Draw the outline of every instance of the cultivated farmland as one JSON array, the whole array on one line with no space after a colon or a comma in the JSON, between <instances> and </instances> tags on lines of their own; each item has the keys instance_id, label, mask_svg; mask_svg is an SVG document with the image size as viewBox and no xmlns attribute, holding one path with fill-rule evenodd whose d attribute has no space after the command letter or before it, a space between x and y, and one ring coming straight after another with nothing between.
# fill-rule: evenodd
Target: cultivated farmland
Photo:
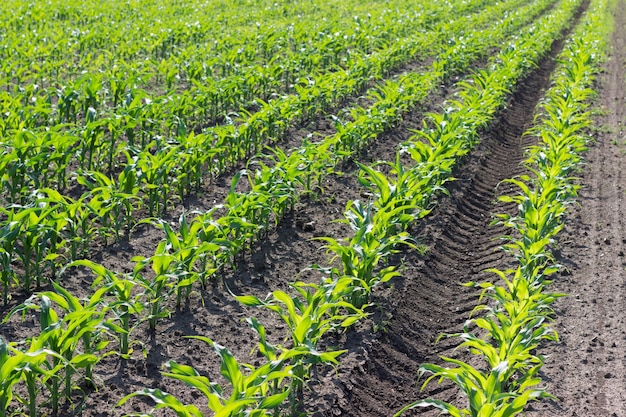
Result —
<instances>
[{"instance_id":1,"label":"cultivated farmland","mask_svg":"<svg viewBox=\"0 0 626 417\"><path fill-rule=\"evenodd\" d=\"M623 0L249 1L10 1L2 4L0 40L0 180L0 417L17 415L102 416L373 416L449 414L455 416L571 415L626 416L624 357L624 262L621 168L624 156L624 34L626 5Z\"/></svg>"}]
</instances>

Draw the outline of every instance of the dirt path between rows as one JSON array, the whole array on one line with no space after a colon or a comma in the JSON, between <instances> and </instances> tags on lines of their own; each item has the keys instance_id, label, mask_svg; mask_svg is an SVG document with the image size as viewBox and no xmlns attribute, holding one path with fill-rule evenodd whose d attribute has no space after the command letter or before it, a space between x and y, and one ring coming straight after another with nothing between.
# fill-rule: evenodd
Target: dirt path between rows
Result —
<instances>
[{"instance_id":1,"label":"dirt path between rows","mask_svg":"<svg viewBox=\"0 0 626 417\"><path fill-rule=\"evenodd\" d=\"M626 317L624 313L626 309L626 199L624 186L626 161L626 139L624 132L626 109L625 67L626 63L626 3L621 0L616 11L611 57L597 81L599 114L596 118L594 136L597 141L587 153L585 170L582 176L578 207L572 207L559 243L560 262L570 270L554 280L551 290L570 294L555 304L558 317L554 326L561 338L560 343L550 343L541 353L547 356L543 377L549 392L558 397L559 401L545 401L534 406L535 412L528 412L529 417L626 416Z\"/></svg>"}]
</instances>

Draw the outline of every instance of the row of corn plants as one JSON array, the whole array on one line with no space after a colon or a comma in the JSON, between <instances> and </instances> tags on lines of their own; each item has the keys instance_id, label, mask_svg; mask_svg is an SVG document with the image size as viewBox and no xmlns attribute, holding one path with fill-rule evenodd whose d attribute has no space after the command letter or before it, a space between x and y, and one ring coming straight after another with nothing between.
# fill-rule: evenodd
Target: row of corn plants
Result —
<instances>
[{"instance_id":1,"label":"row of corn plants","mask_svg":"<svg viewBox=\"0 0 626 417\"><path fill-rule=\"evenodd\" d=\"M183 251L193 254L184 256L183 270L176 261L170 266L186 276L182 281L186 292L194 281L199 281L204 285L208 277L226 264L233 264L237 254L246 249L292 207L300 190L310 191L342 159L354 153L383 131L393 125L411 105L425 98L449 72L467 67L472 57L499 43L503 35L496 29L481 31L461 44L450 47L429 73L422 75L406 75L397 82L388 82L385 87L371 93L371 97L378 100L371 108L354 111L354 121L342 124L337 134L320 143L309 143L288 155L276 149L271 168L259 160L247 172L250 192L236 192L237 182L244 173L236 174L225 205L197 216L189 222L185 216L177 233L166 231L167 249L175 253ZM150 215L157 214L167 203L168 170L184 170L188 165L176 148L160 143L164 149L162 159L146 151L141 159L126 153L127 165L115 179L97 171L79 171L77 181L89 191L76 201L51 189L42 188L20 198L20 202L3 209L6 219L1 230L6 239L2 254L4 267L3 282L6 302L9 287L15 283L28 293L32 286L31 272L35 272L35 284L39 287L43 271L51 275L65 262L75 260L85 255L91 241L96 238L106 241L127 235L134 223L134 213L145 204L139 195L141 190L150 197L147 204ZM500 23L508 32L522 24L547 5L547 1L523 8ZM31 155L59 139L51 134L44 145L25 135L21 138L25 146L13 150L28 150L28 160L42 160ZM17 172L13 189L30 189L27 184L18 185L17 181L24 178L23 173ZM24 270L17 270L12 265L18 258ZM156 226L161 227L162 222L155 220ZM196 155L207 155L195 150ZM214 219L215 211L221 216ZM176 291L180 301L181 291ZM43 173L42 178L51 177Z\"/></svg>"},{"instance_id":2,"label":"row of corn plants","mask_svg":"<svg viewBox=\"0 0 626 417\"><path fill-rule=\"evenodd\" d=\"M453 25L445 25L407 42L398 42L383 51L372 54L349 69L309 78L296 95L281 97L269 103L264 103L258 111L230 117L231 122L198 134L189 131L190 122L185 115L191 110L210 108L210 104L197 97L176 98L168 95L161 98L149 97L147 92L141 89L132 90L113 115L99 115L92 103L81 104L78 96L74 97L75 107L84 108L85 123L68 131L65 124L58 125L53 129L31 129L21 121L22 116L7 108L6 114L18 117L12 129L18 132L13 139L3 144L6 152L0 167L8 202L23 202L29 189L53 186L62 190L66 188L68 179L67 171L75 166L74 158L85 172L135 170L138 183L143 185L152 215L163 212L167 206L163 201L175 193L180 199L198 189L203 179L220 173L246 156L257 151L267 142L279 138L296 119L316 114L362 88L372 77L415 56L433 51L432 38L438 33L459 32L458 38L462 39L462 29L483 24L516 5L507 4L495 7L475 18L462 18ZM155 121L170 119L169 140L165 140L155 133ZM13 101L27 108L34 97L27 97ZM34 107L44 105L52 100L35 100ZM438 36L439 44L444 42L443 37Z\"/></svg>"},{"instance_id":3,"label":"row of corn plants","mask_svg":"<svg viewBox=\"0 0 626 417\"><path fill-rule=\"evenodd\" d=\"M556 76L540 107L536 124L528 133L536 137L540 144L529 148L526 164L530 174L508 180L519 188L519 194L499 197L502 202L518 204L517 215L500 214L497 220L514 231L502 248L513 255L518 263L517 268L505 271L492 270L502 282L471 282L466 285L480 289L490 302L477 306L472 314L481 313L467 321L462 332L447 336L461 338L461 345L485 362L480 367L452 358L442 358L450 367L433 364L422 364L419 375L430 373L423 385L434 379L448 380L457 385L466 397L469 405L463 408L435 399L419 400L403 408L397 415L415 407L434 407L451 416L511 416L521 414L530 401L551 397L540 385L541 381L539 373L545 359L535 351L543 340L557 340L557 333L550 328L551 305L561 294L549 292L550 277L560 269L551 252L563 224L567 206L576 197L578 186L573 176L581 169L582 155L590 139L588 129L592 123L589 102L594 95L593 86L594 75L599 72L606 48L606 41L612 28L611 12L617 2L610 0L592 1L584 18L560 55Z\"/></svg>"},{"instance_id":4,"label":"row of corn plants","mask_svg":"<svg viewBox=\"0 0 626 417\"><path fill-rule=\"evenodd\" d=\"M535 52L536 43L523 38L515 49L521 57L517 60L508 59L511 51L507 48L495 62L501 62L500 74L508 73L511 77L491 77L492 83L465 83L461 95L466 101L465 105L476 107L476 96L482 97L478 107L489 107L483 111L457 112L465 116L467 129L453 139L433 141L430 149L416 137L415 142L422 152L415 169L405 170L400 163L400 153L392 169L398 180L391 185L381 172L363 165L362 181L376 197L372 202L366 204L356 201L350 203L346 212L346 219L355 233L355 237L342 243L326 238L328 250L340 258L344 269L312 267L326 275L320 285L297 282L292 285L298 293L294 297L282 291L274 291L263 300L253 296L236 296L243 305L266 308L277 313L287 325L290 333L288 340L293 348L305 349L306 355L292 357L293 370L297 376L292 385L296 398L302 391L302 384L309 376L309 366L319 363L337 364L336 359L343 351L320 351L318 344L323 334L320 329L331 329L333 320L336 327L346 327L363 316L372 287L391 278L396 273L393 267L376 268L403 243L417 248L405 231L410 223L428 213L430 195L439 190L456 159L468 150L458 152L459 146L451 146L454 141L461 142L460 147L470 147L476 140L463 140L472 128L478 130L503 102L508 86L515 83L515 79L530 68L529 63L539 58L540 52ZM173 396L156 390L147 389L131 395L148 395L158 403L158 408L165 407L173 409L179 416L188 416L186 406ZM293 350L281 346L268 348L265 331L257 320L250 318L249 322L258 333L262 341L259 349L267 359L274 360L282 355L294 355ZM567 11L557 18L544 22L543 28L546 34L556 35L558 29L546 30L556 23L564 25L578 3L571 2ZM194 375L194 380L181 378L181 372L167 372L167 376L182 380L202 391L197 370L185 368L185 375ZM265 415L257 400L252 405L241 409ZM336 316L337 308L343 308L354 314ZM481 74L474 77L475 81L486 75ZM495 84L505 82L504 88ZM439 172L434 166L443 167ZM475 132L469 136L476 138Z\"/></svg>"}]
</instances>

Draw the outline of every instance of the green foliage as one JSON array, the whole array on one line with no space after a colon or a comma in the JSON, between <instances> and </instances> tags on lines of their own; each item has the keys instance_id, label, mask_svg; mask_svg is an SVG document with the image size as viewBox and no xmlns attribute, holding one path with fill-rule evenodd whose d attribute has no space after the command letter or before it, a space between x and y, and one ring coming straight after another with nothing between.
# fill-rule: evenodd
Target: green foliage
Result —
<instances>
[{"instance_id":1,"label":"green foliage","mask_svg":"<svg viewBox=\"0 0 626 417\"><path fill-rule=\"evenodd\" d=\"M132 350L131 346L138 342L131 340L131 332L141 321L137 316L143 312L144 305L141 301L141 296L135 294L134 289L138 282L132 280L132 276L117 274L101 265L89 260L80 260L69 263L66 267L86 267L96 275L93 286L101 288L100 296L108 296L102 310L107 314L107 319L103 322L102 326L107 329L118 339L119 347L118 353L123 358L128 357Z\"/></svg>"},{"instance_id":2,"label":"green foliage","mask_svg":"<svg viewBox=\"0 0 626 417\"><path fill-rule=\"evenodd\" d=\"M271 345L267 342L264 327L254 319L248 319L251 325L260 336L259 350L270 362L278 360L291 362L294 378L292 382L294 395L300 395L304 381L309 378L312 367L319 363L338 365L337 357L346 351L342 350L320 350L320 342L326 333L348 327L367 315L363 310L346 301L352 288L352 279L346 278L324 280L321 284L306 284L298 281L291 286L298 292L294 297L280 290L271 292L264 301L252 296L236 296L237 300L244 305L256 307L264 307L278 314L288 327L290 343L289 347Z\"/></svg>"},{"instance_id":3,"label":"green foliage","mask_svg":"<svg viewBox=\"0 0 626 417\"><path fill-rule=\"evenodd\" d=\"M84 380L89 384L93 385L93 366L102 358L100 351L107 346L105 322L105 312L103 305L106 288L102 288L94 293L90 299L84 304L62 287L54 283L55 292L43 292L32 297L22 304L13 309L6 317L4 321L8 320L15 313L22 312L23 317L27 310L39 311L41 333L37 337L37 343L56 355L50 359L49 367L57 371L49 377L50 400L52 411L57 413L61 397L71 402L71 395L76 383L74 377L79 369L85 369ZM62 319L52 307L53 303L60 307L63 311Z\"/></svg>"},{"instance_id":4,"label":"green foliage","mask_svg":"<svg viewBox=\"0 0 626 417\"><path fill-rule=\"evenodd\" d=\"M585 51L578 54L576 48L583 44L582 40L600 36L600 30L589 30L589 22L599 18L597 13L606 13L606 2L598 2L588 18L562 53L561 69L553 87L547 92L538 121L531 132L544 141L531 149L526 165L533 176L526 175L508 181L520 189L517 195L500 197L503 202L516 204L519 212L516 216L505 214L498 215L499 221L516 232L514 236L506 236L505 250L513 253L518 262L518 268L508 271L491 270L501 279L501 283L481 283L471 282L465 285L482 289L481 301L485 295L493 302L477 306L472 313L481 312L480 316L468 319L463 332L447 336L461 338L461 346L485 360L487 373L455 358L442 358L446 362L456 366L451 368L430 364L421 365L420 374L431 373L424 385L436 378L450 380L458 386L468 399L469 408L458 408L451 404L435 399L419 400L404 407L396 415L417 407L435 407L443 413L455 416L512 416L520 414L529 401L552 396L536 386L542 382L538 374L544 359L534 353L541 339L557 340L557 334L549 328L549 318L553 313L550 306L561 294L545 292L545 286L551 282L546 278L559 270L550 251L554 238L562 228L567 201L575 197L577 188L570 175L579 166L581 159L578 153L584 151L586 138L582 132L590 123L585 101L593 95L589 87L592 77L583 73L593 71L591 55ZM528 67L517 47L502 52L502 65L513 64ZM568 3L567 10L554 13L559 24L563 25L579 4L575 1ZM490 80L498 81L499 77L482 74L475 81L481 91L489 91ZM534 31L527 45L533 51L534 57L540 56L537 46L538 31ZM464 94L465 98L475 98L474 94ZM569 91L580 91L576 95ZM515 49L516 57L510 51Z\"/></svg>"},{"instance_id":5,"label":"green foliage","mask_svg":"<svg viewBox=\"0 0 626 417\"><path fill-rule=\"evenodd\" d=\"M165 364L166 370L163 375L183 382L187 385L198 390L205 396L209 409L215 412L215 416L274 416L273 410L277 409L288 396L290 387L284 383L293 378L291 370L292 366L286 365L284 360L275 360L256 367L238 362L234 356L224 347L205 337L195 336L193 338L207 343L219 355L221 362L221 374L229 384L227 389L203 376L191 366L179 364L173 361L169 361ZM130 398L140 395L151 397L157 404L157 408L168 408L174 411L179 417L197 417L203 415L194 405L184 405L177 399L171 395L157 390L145 389L124 397L117 405L122 405Z\"/></svg>"},{"instance_id":6,"label":"green foliage","mask_svg":"<svg viewBox=\"0 0 626 417\"><path fill-rule=\"evenodd\" d=\"M358 307L363 307L368 301L374 287L388 281L395 276L399 275L394 266L389 266L380 268L380 264L385 261L393 254L397 252L400 245L408 246L415 249L420 250L408 233L403 231L399 218L403 218L404 213L414 208L409 206L392 207L391 213L385 210L375 210L373 206L364 204L357 200L349 203L345 215L345 222L355 234L350 238L346 238L340 241L330 237L321 237L317 239L327 242L325 246L327 252L333 255L332 263L336 257L340 262L341 268L331 268L325 271L333 278L348 278L352 280L351 291L349 298L350 302Z\"/></svg>"}]
</instances>

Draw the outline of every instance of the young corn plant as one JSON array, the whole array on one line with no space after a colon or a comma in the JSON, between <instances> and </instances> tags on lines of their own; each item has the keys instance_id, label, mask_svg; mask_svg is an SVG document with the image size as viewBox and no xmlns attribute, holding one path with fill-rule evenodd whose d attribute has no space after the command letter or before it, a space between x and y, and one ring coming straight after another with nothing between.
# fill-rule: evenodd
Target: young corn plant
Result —
<instances>
[{"instance_id":1,"label":"young corn plant","mask_svg":"<svg viewBox=\"0 0 626 417\"><path fill-rule=\"evenodd\" d=\"M0 335L0 417L8 417L20 412L19 408L12 408L11 403L14 398L20 403L26 407L28 411L24 413L30 417L39 417L38 397L42 389L46 387L48 379L54 377L61 367L48 368L51 357L59 358L57 354L44 348L42 343L36 338L31 340L29 351L21 351L11 343L7 343ZM26 387L28 398L23 398L16 390L17 386L23 382Z\"/></svg>"},{"instance_id":2,"label":"young corn plant","mask_svg":"<svg viewBox=\"0 0 626 417\"><path fill-rule=\"evenodd\" d=\"M433 170L427 170L418 164L408 169L401 163L401 153L397 151L395 163L381 163L389 168L389 174L384 173L373 166L360 165L359 180L360 184L370 192L373 198L373 204L379 211L392 212L402 227L397 232L404 231L413 220L426 216L430 211L430 196L438 191L446 192L444 188L434 182L436 178ZM396 210L400 208L400 213Z\"/></svg>"},{"instance_id":3,"label":"young corn plant","mask_svg":"<svg viewBox=\"0 0 626 417\"><path fill-rule=\"evenodd\" d=\"M87 257L89 246L97 233L97 229L91 207L84 202L85 194L77 200L72 200L68 199L64 210L59 214L65 222L65 226L64 231L66 235L66 241L69 246L67 257L72 261Z\"/></svg>"},{"instance_id":4,"label":"young corn plant","mask_svg":"<svg viewBox=\"0 0 626 417\"><path fill-rule=\"evenodd\" d=\"M31 291L33 283L39 289L44 278L44 271L48 265L53 269L56 265L55 260L59 255L59 250L63 244L62 231L65 221L58 216L59 205L48 202L37 190L34 202L26 206L13 205L6 208L0 206L0 212L7 216L2 233L7 240L3 245L6 252L16 254L22 265L23 269L20 279L22 288L28 295ZM9 241L12 247L8 252L7 248Z\"/></svg>"},{"instance_id":5,"label":"young corn plant","mask_svg":"<svg viewBox=\"0 0 626 417\"><path fill-rule=\"evenodd\" d=\"M105 118L96 119L95 113L91 120L88 119L80 131L80 149L77 156L77 159L81 169L88 170L95 169L98 161L94 161L98 154L97 150L105 145L113 147L115 145L111 143L107 143L104 139L105 130L110 121Z\"/></svg>"},{"instance_id":6,"label":"young corn plant","mask_svg":"<svg viewBox=\"0 0 626 417\"><path fill-rule=\"evenodd\" d=\"M81 364L73 366L85 369L85 383L89 386L95 387L93 372L95 364L105 356L101 352L109 345L108 330L105 320L106 308L102 308L106 301L105 296L108 290L106 286L98 289L87 299L83 300L79 299L57 283L53 282L54 292L50 291L41 293L41 297L46 296L64 311L62 320L66 326L65 333L72 334L73 339L80 338L83 354L88 361L77 360L73 357L72 361ZM90 363L94 357L96 362Z\"/></svg>"},{"instance_id":7,"label":"young corn plant","mask_svg":"<svg viewBox=\"0 0 626 417\"><path fill-rule=\"evenodd\" d=\"M59 292L49 292L41 293L30 298L24 303L13 309L5 319L5 321L18 312L22 312L23 317L27 310L34 310L39 313L41 333L36 337L38 341L45 348L56 354L49 359L48 368L59 370L49 377L50 403L53 413L58 412L61 397L70 402L72 391L75 386L73 377L79 369L85 369L87 383L93 384L92 370L94 365L100 359L95 353L106 346L106 342L95 344L91 342L96 339L96 334L103 331L104 312L97 308L105 289L99 290L92 298L92 304L86 308L82 306L78 300L55 283L55 289ZM64 309L65 315L61 319L52 306L52 300ZM82 344L82 353L79 346Z\"/></svg>"},{"instance_id":8,"label":"young corn plant","mask_svg":"<svg viewBox=\"0 0 626 417\"><path fill-rule=\"evenodd\" d=\"M158 246L155 255L147 259L137 257L132 260L137 262L136 272L145 267L147 263L152 262L154 272L157 274L157 280L162 282L153 287L149 284L147 288L158 289L158 293L162 293L166 285L176 293L176 307L181 308L183 300L188 301L191 294L194 283L200 281L201 285L206 288L208 278L214 275L217 270L214 259L223 246L211 239L206 240L202 229L204 223L196 219L189 221L187 213L181 213L178 224L178 230L174 230L169 223L158 219L148 219L144 221L151 224L165 232L165 239Z\"/></svg>"},{"instance_id":9,"label":"young corn plant","mask_svg":"<svg viewBox=\"0 0 626 417\"><path fill-rule=\"evenodd\" d=\"M150 216L162 215L166 212L170 195L171 185L171 176L175 177L175 168L179 161L178 157L179 149L175 146L160 144L157 140L147 145L144 151L139 154L136 162L137 172L137 182L142 185L142 188L148 197L148 207ZM153 147L157 148L153 153L149 150Z\"/></svg>"},{"instance_id":10,"label":"young corn plant","mask_svg":"<svg viewBox=\"0 0 626 417\"><path fill-rule=\"evenodd\" d=\"M274 168L270 168L261 161L253 161L260 167L252 172L250 162L248 165L248 179L251 186L251 194L257 197L252 200L258 202L253 206L250 218L255 222L261 225L257 239L261 238L260 234L263 232L268 233L272 219L274 227L286 212L293 209L296 198L296 186L294 182L294 178L296 174L289 163L288 157L281 150L272 150L273 154L270 159L274 164Z\"/></svg>"},{"instance_id":11,"label":"young corn plant","mask_svg":"<svg viewBox=\"0 0 626 417\"><path fill-rule=\"evenodd\" d=\"M135 223L134 213L143 205L139 195L139 186L137 182L136 166L132 164L127 164L116 180L100 172L94 171L82 171L77 178L78 183L87 187L90 191L81 198L87 200L86 205L99 225L95 230L106 242L110 236L114 236L115 241L120 241L123 231L127 237Z\"/></svg>"},{"instance_id":12,"label":"young corn plant","mask_svg":"<svg viewBox=\"0 0 626 417\"><path fill-rule=\"evenodd\" d=\"M266 342L264 328L252 321L253 327L261 337L260 351L271 361L282 358L289 359L293 366L292 371L294 375L292 405L301 400L303 384L310 376L311 369L317 364L329 364L338 365L337 357L346 350L332 350L324 351L320 349L320 342L326 333L348 327L366 316L363 309L345 300L352 287L352 279L347 278L334 279L326 279L320 284L308 284L297 282L291 285L299 294L292 296L280 290L273 291L263 301L254 296L235 296L240 303L249 306L266 308L277 313L288 326L291 347L273 347Z\"/></svg>"},{"instance_id":13,"label":"young corn plant","mask_svg":"<svg viewBox=\"0 0 626 417\"><path fill-rule=\"evenodd\" d=\"M246 171L244 170L237 173L232 180L226 202L227 214L220 219L225 225L224 230L229 232L228 238L231 242L231 250L232 260L231 264L234 268L236 261L236 256L251 247L256 238L261 232L266 219L261 220L261 223L255 223L252 217L264 213L268 213L270 206L267 193L262 191L258 192L240 193L236 191L237 184L241 177Z\"/></svg>"},{"instance_id":14,"label":"young corn plant","mask_svg":"<svg viewBox=\"0 0 626 417\"><path fill-rule=\"evenodd\" d=\"M316 239L324 241L327 253L333 253L332 263L335 259L340 261L340 268L333 267L324 271L335 277L350 277L353 281L353 287L349 299L352 304L359 308L364 306L369 300L370 295L375 287L388 281L399 274L394 265L380 268L380 265L391 255L399 251L398 246L404 245L419 251L423 251L411 238L407 231L395 232L403 229L400 220L404 213L415 209L415 205L402 205L395 207L390 211L377 210L370 204L365 204L357 200L349 202L345 214L345 218L340 221L347 223L355 234L350 238L346 238L342 241L329 237L321 237Z\"/></svg>"},{"instance_id":15,"label":"young corn plant","mask_svg":"<svg viewBox=\"0 0 626 417\"><path fill-rule=\"evenodd\" d=\"M138 283L133 280L131 275L125 275L119 276L114 272L101 265L89 260L78 260L68 264L66 268L83 266L91 270L96 276L93 285L96 287L101 286L105 289L102 295L106 300L103 310L106 314L110 314L113 316L106 319L103 324L104 328L108 329L118 339L119 345L119 355L123 358L127 358L132 352L132 345L140 342L131 340L132 331L142 322L136 316L140 315L143 311L144 304L141 299L141 294L135 295L134 288Z\"/></svg>"},{"instance_id":16,"label":"young corn plant","mask_svg":"<svg viewBox=\"0 0 626 417\"><path fill-rule=\"evenodd\" d=\"M183 382L187 385L197 389L206 397L208 408L214 412L216 417L242 417L247 416L256 417L275 416L278 410L290 393L290 386L288 382L293 379L292 366L280 359L265 363L258 367L238 362L229 350L208 338L200 336L188 337L206 342L219 356L221 361L221 375L228 381L228 386L222 386L201 375L196 369L191 366L179 364L173 361L168 361L165 365L166 370L163 375ZM195 405L185 405L172 395L153 389L144 389L124 397L117 405L122 405L131 398L137 396L147 396L153 399L157 404L156 408L167 408L173 411L180 417L199 417L203 415Z\"/></svg>"},{"instance_id":17,"label":"young corn plant","mask_svg":"<svg viewBox=\"0 0 626 417\"><path fill-rule=\"evenodd\" d=\"M151 331L155 331L159 319L169 317L170 313L165 307L165 303L169 296L173 291L172 281L176 281L176 276L170 272L170 266L175 261L175 257L168 253L165 242L161 242L158 246L154 255L148 258L140 257L135 257L131 259L136 264L133 272L134 281L144 288L145 306L148 315L147 318L149 325ZM142 272L150 262L155 275L153 278L143 277Z\"/></svg>"},{"instance_id":18,"label":"young corn plant","mask_svg":"<svg viewBox=\"0 0 626 417\"><path fill-rule=\"evenodd\" d=\"M416 408L434 407L443 413L456 417L511 417L519 414L530 401L551 397L543 389L533 388L542 380L536 376L539 370L539 366L534 367L527 371L527 377L521 388L514 390L507 391L505 375L515 363L507 361L503 361L496 367L484 372L458 360L444 357L444 361L459 366L455 368L449 368L431 364L422 365L419 372L421 376L427 372L433 374L425 380L424 386L436 377L440 380L447 379L456 384L467 397L469 401L469 408L459 408L447 402L435 399L427 399L414 402L404 407L393 416L398 417L407 411Z\"/></svg>"},{"instance_id":19,"label":"young corn plant","mask_svg":"<svg viewBox=\"0 0 626 417\"><path fill-rule=\"evenodd\" d=\"M63 195L56 190L50 189L38 190L38 200L40 205L45 204L56 207L56 211L50 214L51 223L54 227L57 235L55 240L60 242L55 246L59 247L58 256L64 260L69 256L71 261L86 253L90 242L94 233L92 212L87 205L83 202L84 194L79 200L75 200L69 197ZM61 251L61 247L69 244L69 251L65 250ZM51 258L55 255L53 247L51 248L53 251Z\"/></svg>"},{"instance_id":20,"label":"young corn plant","mask_svg":"<svg viewBox=\"0 0 626 417\"><path fill-rule=\"evenodd\" d=\"M15 272L12 265L12 247L11 240L5 238L7 232L10 234L16 234L16 228L9 229L5 224L0 230L0 241L2 241L4 247L0 247L0 278L2 282L3 292L3 303L6 307L10 298L10 289L12 285L18 283ZM9 247L7 251L7 246Z\"/></svg>"},{"instance_id":21,"label":"young corn plant","mask_svg":"<svg viewBox=\"0 0 626 417\"><path fill-rule=\"evenodd\" d=\"M181 150L186 156L179 161L180 169L177 174L176 181L178 187L179 198L182 200L191 193L199 191L204 178L208 176L209 180L215 174L215 170L212 166L211 161L217 150L212 150L212 152L205 152L204 145L209 140L206 134L196 134L192 132L181 142Z\"/></svg>"},{"instance_id":22,"label":"young corn plant","mask_svg":"<svg viewBox=\"0 0 626 417\"><path fill-rule=\"evenodd\" d=\"M215 277L215 273L229 264L235 266L236 257L241 249L238 242L232 240L230 228L234 223L236 227L244 221L235 219L228 215L214 219L215 212L223 209L223 205L216 205L211 210L199 214L190 222L189 231L193 231L192 235L197 235L198 241L209 244L208 250L200 252L197 257L200 282L204 289L207 287L208 281L211 277Z\"/></svg>"},{"instance_id":23,"label":"young corn plant","mask_svg":"<svg viewBox=\"0 0 626 417\"><path fill-rule=\"evenodd\" d=\"M520 235L520 239L513 239L509 236L505 237L511 242L504 245L504 249L513 252L523 268L527 268L531 271L551 260L551 256L546 249L556 235L563 227L562 219L566 209L562 201L575 195L575 190L562 185L566 182L557 177L547 177L538 175L535 187L528 186L525 181L529 181L531 177L523 176L521 180L511 179L507 181L516 185L522 191L516 196L501 196L500 200L507 203L517 203L519 214L515 216L504 214L497 215L502 224L513 229Z\"/></svg>"},{"instance_id":24,"label":"young corn plant","mask_svg":"<svg viewBox=\"0 0 626 417\"><path fill-rule=\"evenodd\" d=\"M547 293L542 288L550 282L545 277L557 271L558 267L534 270L532 275L526 276L523 268L519 267L514 271L505 271L493 270L504 282L504 286L488 283L477 284L473 282L464 285L482 288L481 298L485 295L495 301L495 306L479 305L473 312L484 312L483 316L470 319L463 334L457 334L466 341L463 345L471 347L486 343L466 330L470 324L475 325L488 336L493 347L491 351L480 349L492 367L499 361L509 358L515 358L520 366L507 376L511 386L519 385L525 376L524 366L534 366L542 363L542 358L532 355L541 340L558 340L557 333L550 329L548 319L553 313L550 306L557 298L565 294ZM512 280L507 279L507 274L512 275Z\"/></svg>"}]
</instances>

